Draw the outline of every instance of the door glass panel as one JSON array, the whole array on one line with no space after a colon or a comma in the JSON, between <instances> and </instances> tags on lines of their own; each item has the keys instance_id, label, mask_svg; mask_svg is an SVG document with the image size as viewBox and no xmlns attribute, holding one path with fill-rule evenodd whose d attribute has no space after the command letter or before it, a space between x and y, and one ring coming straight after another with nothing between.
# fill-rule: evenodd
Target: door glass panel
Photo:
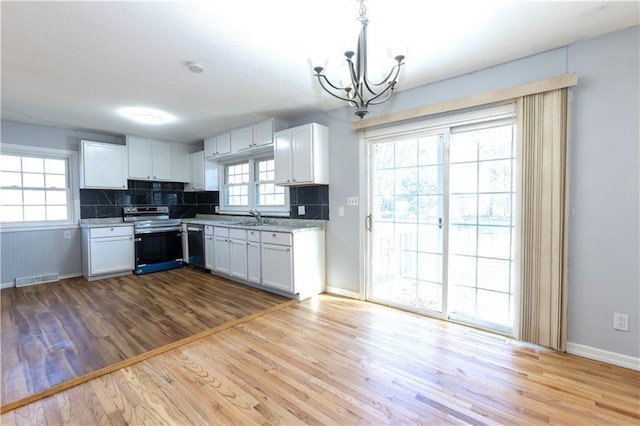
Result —
<instances>
[{"instance_id":1,"label":"door glass panel","mask_svg":"<svg viewBox=\"0 0 640 426\"><path fill-rule=\"evenodd\" d=\"M371 163L372 235L371 287L369 298L394 305L410 307L417 309L441 312L443 305L444 261L442 220L444 195L443 184L443 135L429 135L382 142L374 145Z\"/></svg>"},{"instance_id":2,"label":"door glass panel","mask_svg":"<svg viewBox=\"0 0 640 426\"><path fill-rule=\"evenodd\" d=\"M455 133L450 138L450 211L448 271L450 293L449 304L449 317L501 331L510 332L512 328L514 296L514 212L512 207L515 187L513 125L509 124Z\"/></svg>"}]
</instances>

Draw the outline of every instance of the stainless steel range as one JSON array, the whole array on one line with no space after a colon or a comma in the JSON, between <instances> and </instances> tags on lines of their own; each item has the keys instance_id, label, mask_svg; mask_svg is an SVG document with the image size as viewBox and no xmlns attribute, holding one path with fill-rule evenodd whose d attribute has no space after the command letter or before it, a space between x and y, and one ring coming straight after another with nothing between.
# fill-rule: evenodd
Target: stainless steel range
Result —
<instances>
[{"instance_id":1,"label":"stainless steel range","mask_svg":"<svg viewBox=\"0 0 640 426\"><path fill-rule=\"evenodd\" d=\"M141 274L183 267L181 219L169 219L169 206L124 206L122 212L124 221L134 223L135 245L135 274Z\"/></svg>"}]
</instances>

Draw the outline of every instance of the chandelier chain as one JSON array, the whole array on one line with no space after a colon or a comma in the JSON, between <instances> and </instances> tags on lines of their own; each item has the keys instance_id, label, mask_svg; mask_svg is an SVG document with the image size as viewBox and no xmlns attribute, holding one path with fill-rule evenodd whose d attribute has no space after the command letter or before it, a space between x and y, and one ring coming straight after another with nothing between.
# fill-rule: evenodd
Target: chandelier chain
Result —
<instances>
[{"instance_id":1,"label":"chandelier chain","mask_svg":"<svg viewBox=\"0 0 640 426\"><path fill-rule=\"evenodd\" d=\"M366 7L364 3L364 0L360 0L360 17L366 17L366 13L367 11Z\"/></svg>"}]
</instances>

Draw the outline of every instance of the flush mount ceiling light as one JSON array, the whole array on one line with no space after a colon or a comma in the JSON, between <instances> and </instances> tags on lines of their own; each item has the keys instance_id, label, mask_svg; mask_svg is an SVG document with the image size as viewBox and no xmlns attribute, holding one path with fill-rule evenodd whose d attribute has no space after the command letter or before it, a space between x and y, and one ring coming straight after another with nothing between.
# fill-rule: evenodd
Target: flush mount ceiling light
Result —
<instances>
[{"instance_id":1,"label":"flush mount ceiling light","mask_svg":"<svg viewBox=\"0 0 640 426\"><path fill-rule=\"evenodd\" d=\"M360 15L357 19L362 25L358 40L357 54L352 51L344 52L348 64L351 83L344 87L340 87L330 82L323 73L324 68L319 66L314 68L315 74L322 88L331 95L348 103L356 108L355 114L362 119L368 112L368 106L380 104L389 99L396 84L404 58L402 54L393 58L397 63L382 81L375 83L370 81L367 74L367 28L368 22L364 0L360 0ZM355 55L355 63L353 60Z\"/></svg>"},{"instance_id":2,"label":"flush mount ceiling light","mask_svg":"<svg viewBox=\"0 0 640 426\"><path fill-rule=\"evenodd\" d=\"M139 107L130 107L126 108L119 109L119 114L141 124L152 125L159 125L174 121L176 119L172 115L162 111L154 109Z\"/></svg>"}]
</instances>

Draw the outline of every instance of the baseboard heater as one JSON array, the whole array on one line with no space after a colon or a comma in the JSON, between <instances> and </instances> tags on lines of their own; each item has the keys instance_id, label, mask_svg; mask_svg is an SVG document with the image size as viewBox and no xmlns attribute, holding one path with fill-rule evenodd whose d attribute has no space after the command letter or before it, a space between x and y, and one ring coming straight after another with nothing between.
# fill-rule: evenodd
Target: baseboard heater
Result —
<instances>
[{"instance_id":1,"label":"baseboard heater","mask_svg":"<svg viewBox=\"0 0 640 426\"><path fill-rule=\"evenodd\" d=\"M23 277L15 278L15 283L16 287L20 287L39 284L54 282L59 281L59 273L50 273L52 274L47 274L27 277Z\"/></svg>"}]
</instances>

